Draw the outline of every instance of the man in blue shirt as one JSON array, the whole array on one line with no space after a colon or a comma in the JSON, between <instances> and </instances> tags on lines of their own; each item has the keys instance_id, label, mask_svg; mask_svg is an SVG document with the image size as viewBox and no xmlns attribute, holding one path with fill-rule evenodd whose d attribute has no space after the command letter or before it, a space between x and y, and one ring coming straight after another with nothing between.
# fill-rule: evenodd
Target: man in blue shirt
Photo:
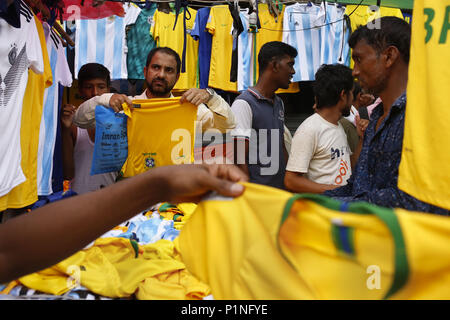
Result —
<instances>
[{"instance_id":1,"label":"man in blue shirt","mask_svg":"<svg viewBox=\"0 0 450 320\"><path fill-rule=\"evenodd\" d=\"M349 44L352 49L352 56L355 63L352 75L358 79L363 89L372 94L381 98L382 103L375 108L371 116L371 120L365 132L362 145L354 152L360 152L359 159L353 174L345 186L325 192L324 195L330 196L342 201L365 201L381 206L448 215L449 211L420 201L398 189L397 185L403 138L410 45L411 29L408 23L401 19L393 17L382 17L379 22L380 28L370 28L366 26L360 26L350 37Z\"/></svg>"}]
</instances>

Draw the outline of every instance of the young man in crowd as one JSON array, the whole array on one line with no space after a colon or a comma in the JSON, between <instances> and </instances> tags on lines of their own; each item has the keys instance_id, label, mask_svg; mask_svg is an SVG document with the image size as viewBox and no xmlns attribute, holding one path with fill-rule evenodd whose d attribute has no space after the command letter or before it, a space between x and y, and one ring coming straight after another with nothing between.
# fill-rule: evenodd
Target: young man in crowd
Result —
<instances>
[{"instance_id":1,"label":"young man in crowd","mask_svg":"<svg viewBox=\"0 0 450 320\"><path fill-rule=\"evenodd\" d=\"M76 107L69 104L63 106L61 114L61 130L62 138L63 166L64 180L71 180L71 189L78 194L94 191L101 188L114 183L117 174L113 172L93 175L90 174L94 149L95 137L95 127L84 129L74 126L72 122ZM109 70L101 64L95 63L88 63L81 67L78 74L78 83L79 93L83 100L87 100L109 92L111 83Z\"/></svg>"},{"instance_id":2,"label":"young man in crowd","mask_svg":"<svg viewBox=\"0 0 450 320\"><path fill-rule=\"evenodd\" d=\"M95 126L95 109L97 105L101 105L112 108L116 112L122 111L122 103L127 103L131 108L133 99L169 98L173 96L171 91L180 77L181 61L179 55L173 49L166 47L158 47L151 50L147 58L146 66L143 70L147 87L145 91L140 95L133 97L129 97L123 94L116 94L106 93L88 100L79 106L75 114L73 121L75 125L84 128L90 128ZM228 103L210 88L204 89L191 88L184 93L181 98L181 102L190 102L198 107L197 120L201 123L203 131L214 128L224 133L228 130L234 128L235 123L233 114Z\"/></svg>"},{"instance_id":3,"label":"young man in crowd","mask_svg":"<svg viewBox=\"0 0 450 320\"><path fill-rule=\"evenodd\" d=\"M236 117L236 129L232 131L235 145L235 162L243 171L249 175L250 182L257 183L284 189L284 177L288 153L286 149L285 138L286 128L284 124L284 104L280 97L274 93L280 88L287 89L295 72L294 67L297 50L291 46L274 40L263 45L258 55L259 71L259 78L255 87L251 87L236 98L231 107Z\"/></svg>"},{"instance_id":4,"label":"young man in crowd","mask_svg":"<svg viewBox=\"0 0 450 320\"><path fill-rule=\"evenodd\" d=\"M345 66L338 64L334 65L322 65L315 74L314 92L316 103L315 113L301 123L295 134L293 139L284 181L287 189L293 192L304 193L320 193L346 184L348 179L351 175L351 151L348 144L346 134L340 122L341 117L349 115L353 99L353 89L354 83L351 69Z\"/></svg>"},{"instance_id":5,"label":"young man in crowd","mask_svg":"<svg viewBox=\"0 0 450 320\"><path fill-rule=\"evenodd\" d=\"M375 107L371 115L371 119L363 138L362 149L355 169L346 186L324 192L324 194L346 202L357 201L366 201L380 206L405 209L424 212L429 212L448 215L449 211L420 201L398 189L397 185L401 155L404 129L404 120L406 104L406 91L408 79L408 67L410 55L410 49L411 29L408 23L401 19L394 17L382 17L377 24L380 28L370 28L366 25L360 27L351 35L349 42L352 52L352 57L355 62L353 74L359 81L363 90L381 98L382 102Z\"/></svg>"}]
</instances>

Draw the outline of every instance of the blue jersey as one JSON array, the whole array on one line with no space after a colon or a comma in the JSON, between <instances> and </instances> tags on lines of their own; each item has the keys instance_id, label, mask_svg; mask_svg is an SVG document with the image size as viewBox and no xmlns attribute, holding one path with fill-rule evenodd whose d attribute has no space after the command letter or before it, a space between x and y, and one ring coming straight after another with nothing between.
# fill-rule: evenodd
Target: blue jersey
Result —
<instances>
[{"instance_id":1,"label":"blue jersey","mask_svg":"<svg viewBox=\"0 0 450 320\"><path fill-rule=\"evenodd\" d=\"M210 11L210 7L206 7L198 10L197 13L196 18L193 29L190 34L195 40L199 41L199 69L200 85L199 87L203 89L208 87L208 83L210 66L211 56L212 40L212 36L206 29L206 25L209 17Z\"/></svg>"},{"instance_id":2,"label":"blue jersey","mask_svg":"<svg viewBox=\"0 0 450 320\"><path fill-rule=\"evenodd\" d=\"M238 38L238 69L237 86L237 90L241 92L245 90L254 85L253 70L254 65L253 61L253 49L254 33L248 32L249 26L249 18L248 9L240 12L240 18L244 29Z\"/></svg>"}]
</instances>

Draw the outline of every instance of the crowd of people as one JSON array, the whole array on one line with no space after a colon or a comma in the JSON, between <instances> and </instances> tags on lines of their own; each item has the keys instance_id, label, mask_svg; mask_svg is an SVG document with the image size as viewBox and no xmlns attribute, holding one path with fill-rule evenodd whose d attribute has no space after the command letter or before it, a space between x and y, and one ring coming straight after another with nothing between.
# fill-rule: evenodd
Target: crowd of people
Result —
<instances>
[{"instance_id":1,"label":"crowd of people","mask_svg":"<svg viewBox=\"0 0 450 320\"><path fill-rule=\"evenodd\" d=\"M358 27L349 39L354 65L353 69L340 65L322 65L315 74L314 93L315 99L314 114L301 123L292 138L285 125L283 100L274 92L281 88L288 88L294 73L294 62L298 50L287 44L275 41L266 43L258 53L259 77L256 85L241 93L230 106L214 89L190 89L181 96L181 102L190 102L198 107L197 120L201 123L203 133L211 128L232 136L234 148L234 164L192 164L155 168L136 176L116 183L116 172L91 176L89 172L95 140L95 106L101 105L111 108L116 112L121 112L124 104L132 105L134 99L173 98L172 90L180 75L181 59L174 50L164 47L155 48L149 54L144 72L147 88L141 95L132 97L119 93L111 93L111 83L108 70L100 64L87 64L79 70L79 92L85 101L79 106L65 105L61 116L63 144L64 176L79 195L38 208L34 214L19 216L0 225L0 283L43 268L57 262L75 252L100 235L149 206L158 202L197 202L211 189L225 196L240 196L245 188L238 182L247 181L299 193L313 193L322 194L345 202L364 201L380 206L447 215L450 211L423 202L400 190L397 185L402 148L411 32L409 24L400 18L384 17L380 19L380 28ZM68 227L72 231L69 237L65 231Z\"/></svg>"}]
</instances>

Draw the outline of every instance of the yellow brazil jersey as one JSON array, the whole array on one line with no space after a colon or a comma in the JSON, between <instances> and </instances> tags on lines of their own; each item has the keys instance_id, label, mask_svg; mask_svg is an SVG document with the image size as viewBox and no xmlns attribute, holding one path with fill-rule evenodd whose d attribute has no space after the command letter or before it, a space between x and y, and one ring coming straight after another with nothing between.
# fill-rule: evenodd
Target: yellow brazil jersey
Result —
<instances>
[{"instance_id":1,"label":"yellow brazil jersey","mask_svg":"<svg viewBox=\"0 0 450 320\"><path fill-rule=\"evenodd\" d=\"M412 34L411 55L409 67L409 77L407 91L407 101L402 156L399 171L398 185L400 189L423 201L443 208L450 209L450 152L446 146L450 146L450 111L447 94L450 90L450 64L448 63L450 55L450 0L414 0L414 15L412 21Z\"/></svg>"},{"instance_id":2,"label":"yellow brazil jersey","mask_svg":"<svg viewBox=\"0 0 450 320\"><path fill-rule=\"evenodd\" d=\"M257 79L259 74L259 66L257 62L257 57L260 50L263 45L268 42L273 41L282 41L283 31L283 20L282 22L285 7L284 6L277 19L271 15L267 4L258 4L258 16L260 20L261 28L257 31L256 36L256 42L254 55L256 68L255 72L254 79ZM293 82L288 89L280 89L275 93L293 93L299 91L299 87L297 82Z\"/></svg>"},{"instance_id":3,"label":"yellow brazil jersey","mask_svg":"<svg viewBox=\"0 0 450 320\"><path fill-rule=\"evenodd\" d=\"M448 258L450 248L447 244L450 238L450 221L448 217L426 214L399 209L388 209L361 202L346 204L320 195L296 194L258 184L245 183L244 194L234 199L212 195L200 202L192 215L183 227L177 240L183 261L191 274L210 286L213 297L218 300L327 299L450 299L450 262Z\"/></svg>"},{"instance_id":4,"label":"yellow brazil jersey","mask_svg":"<svg viewBox=\"0 0 450 320\"><path fill-rule=\"evenodd\" d=\"M386 16L394 16L399 18L404 19L404 17L400 9L396 8L381 7L375 11L371 10L371 6L367 6L361 5L362 6L352 5L348 5L346 8L345 14L350 16L351 26L352 32L356 30L360 26L366 25L367 24L375 19ZM351 59L351 63L350 67L353 68L354 64L353 58Z\"/></svg>"},{"instance_id":5,"label":"yellow brazil jersey","mask_svg":"<svg viewBox=\"0 0 450 320\"><path fill-rule=\"evenodd\" d=\"M184 14L182 11L178 16L177 23L174 31L173 28L175 22L176 14L172 12L167 13L157 10L154 15L150 31L157 44L158 47L169 47L177 52L182 60L184 37L184 31L183 20ZM186 68L186 72L180 74L180 77L173 90L183 91L192 88L198 87L198 77L197 73L198 55L198 42L193 39L189 34L193 27L196 15L196 10L189 8L189 13L185 14L187 18L186 23L186 59L185 64Z\"/></svg>"},{"instance_id":6,"label":"yellow brazil jersey","mask_svg":"<svg viewBox=\"0 0 450 320\"><path fill-rule=\"evenodd\" d=\"M230 73L232 62L232 50L233 40L232 36L233 20L227 5L219 5L211 8L206 28L212 35L212 44L210 68L209 81L209 86L227 91L237 92L237 82L230 82Z\"/></svg>"},{"instance_id":7,"label":"yellow brazil jersey","mask_svg":"<svg viewBox=\"0 0 450 320\"><path fill-rule=\"evenodd\" d=\"M52 72L48 55L46 41L42 24L36 17L34 17L40 40L44 63L44 73L39 75L28 69L29 76L23 102L20 138L21 136L21 155L22 153L21 166L26 178L26 181L14 188L6 195L0 198L0 211L10 208L22 208L32 204L38 200L37 189L37 163L40 125L43 108L44 98L44 92L46 88L52 85Z\"/></svg>"},{"instance_id":8,"label":"yellow brazil jersey","mask_svg":"<svg viewBox=\"0 0 450 320\"><path fill-rule=\"evenodd\" d=\"M122 169L123 177L130 177L146 171L152 168L168 165L186 163L192 163L194 158L193 153L195 130L195 123L197 116L197 107L190 103L186 103L180 104L180 98L172 98L158 99L137 100L133 100L134 107L131 110L124 106L124 110L128 117L127 124L128 148L128 157Z\"/></svg>"}]
</instances>

